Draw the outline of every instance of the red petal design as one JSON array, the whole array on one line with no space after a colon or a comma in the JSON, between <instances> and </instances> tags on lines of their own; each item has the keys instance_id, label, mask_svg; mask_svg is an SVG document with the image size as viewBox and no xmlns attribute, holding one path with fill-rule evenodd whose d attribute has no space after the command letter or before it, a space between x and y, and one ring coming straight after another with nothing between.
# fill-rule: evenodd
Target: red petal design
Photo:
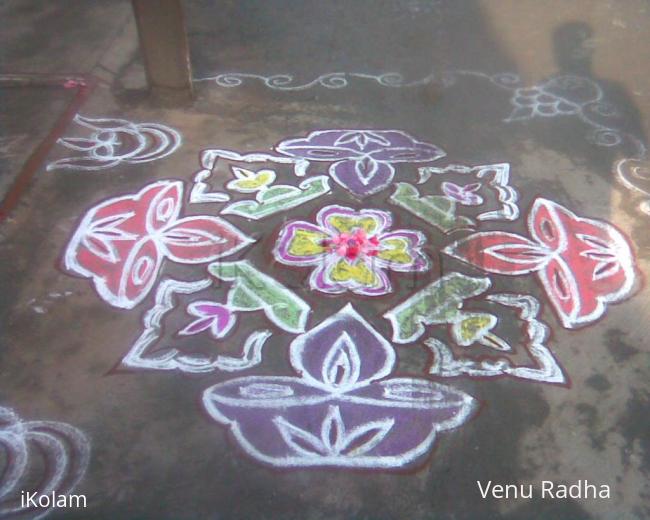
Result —
<instances>
[{"instance_id":1,"label":"red petal design","mask_svg":"<svg viewBox=\"0 0 650 520\"><path fill-rule=\"evenodd\" d=\"M148 199L152 194L153 196L148 204L147 215L147 227L151 232L156 231L173 222L178 218L180 212L183 186L181 181L167 183L162 189L158 188L149 192L143 193L143 199Z\"/></svg>"},{"instance_id":2,"label":"red petal design","mask_svg":"<svg viewBox=\"0 0 650 520\"><path fill-rule=\"evenodd\" d=\"M565 327L570 328L575 318L581 311L581 306L582 300L581 293L573 273L568 265L560 258L553 258L538 274L547 295L554 309L563 323Z\"/></svg>"},{"instance_id":3,"label":"red petal design","mask_svg":"<svg viewBox=\"0 0 650 520\"><path fill-rule=\"evenodd\" d=\"M495 232L482 232L473 234L448 246L443 252L489 272L501 274L514 275L526 274L541 269L550 259L551 251L527 238L512 233L493 231Z\"/></svg>"},{"instance_id":4,"label":"red petal design","mask_svg":"<svg viewBox=\"0 0 650 520\"><path fill-rule=\"evenodd\" d=\"M138 193L110 199L92 208L85 216L74 235L65 253L64 260L65 267L73 272L93 279L95 286L101 297L113 306L124 308L132 308L144 298L153 285L162 259L154 240L147 237L147 216L153 203L162 199L161 193L182 193L182 183L178 181L160 181L147 186Z\"/></svg>"},{"instance_id":5,"label":"red petal design","mask_svg":"<svg viewBox=\"0 0 650 520\"><path fill-rule=\"evenodd\" d=\"M188 241L179 246L174 243L174 234L169 241L173 244L168 246L181 261L208 261L225 252L227 248L236 249L244 240L226 224L218 226L216 231L225 235L225 243L214 244L215 226L210 217L193 217L178 221L174 224L179 214L183 188L182 181L160 181L147 186L135 194L109 199L88 211L67 247L64 257L64 265L69 271L92 279L101 297L113 306L124 308L132 308L142 300L154 285L163 257L160 242L160 229L177 229L175 238ZM200 234L203 241L195 239Z\"/></svg>"},{"instance_id":6,"label":"red petal design","mask_svg":"<svg viewBox=\"0 0 650 520\"><path fill-rule=\"evenodd\" d=\"M162 241L167 251L167 256L174 261L184 263L204 263L235 252L250 243L250 239L245 236L236 228L220 218L208 216L195 216L181 219L165 229L162 236Z\"/></svg>"},{"instance_id":7,"label":"red petal design","mask_svg":"<svg viewBox=\"0 0 650 520\"><path fill-rule=\"evenodd\" d=\"M556 250L562 247L566 240L566 231L555 209L558 208L566 209L550 201L538 198L532 205L528 218L528 224L530 236L535 240L546 245L549 249Z\"/></svg>"},{"instance_id":8,"label":"red petal design","mask_svg":"<svg viewBox=\"0 0 650 520\"><path fill-rule=\"evenodd\" d=\"M133 302L134 305L141 301L149 292L152 288L155 282L162 263L163 258L155 242L149 238L142 241L131 250L129 257L126 261L120 278L119 295L124 301Z\"/></svg>"},{"instance_id":9,"label":"red petal design","mask_svg":"<svg viewBox=\"0 0 650 520\"><path fill-rule=\"evenodd\" d=\"M534 201L528 222L535 226L530 233L543 238L541 234L544 221L548 220L560 239L556 242L558 261L557 266L549 265L547 271L539 274L553 305L566 328L573 328L595 321L605 312L606 303L619 301L630 295L633 289L636 269L630 245L626 238L611 224L598 220L580 217L557 203L541 198ZM559 277L561 272L565 280L569 281L572 304L559 299L558 284Z\"/></svg>"},{"instance_id":10,"label":"red petal design","mask_svg":"<svg viewBox=\"0 0 650 520\"><path fill-rule=\"evenodd\" d=\"M117 307L130 309L137 305L149 292L155 282L161 264L162 258L154 241L148 237L137 242L119 243L121 256L118 262L112 263L94 254L91 250L81 247L77 252L76 260L87 270L87 276L92 277L96 288L101 297L110 304Z\"/></svg>"}]
</instances>

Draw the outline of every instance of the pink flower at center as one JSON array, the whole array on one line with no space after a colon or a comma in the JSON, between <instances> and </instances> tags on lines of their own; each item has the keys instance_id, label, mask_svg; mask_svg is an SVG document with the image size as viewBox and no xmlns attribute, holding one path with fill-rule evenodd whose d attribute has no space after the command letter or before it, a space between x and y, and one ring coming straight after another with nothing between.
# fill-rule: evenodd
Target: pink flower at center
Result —
<instances>
[{"instance_id":1,"label":"pink flower at center","mask_svg":"<svg viewBox=\"0 0 650 520\"><path fill-rule=\"evenodd\" d=\"M321 244L332 252L336 252L339 256L344 257L350 260L354 260L363 255L370 256L376 256L378 253L379 240L376 236L368 237L366 233L363 229L356 229L351 233L341 233L329 239L323 240Z\"/></svg>"}]
</instances>

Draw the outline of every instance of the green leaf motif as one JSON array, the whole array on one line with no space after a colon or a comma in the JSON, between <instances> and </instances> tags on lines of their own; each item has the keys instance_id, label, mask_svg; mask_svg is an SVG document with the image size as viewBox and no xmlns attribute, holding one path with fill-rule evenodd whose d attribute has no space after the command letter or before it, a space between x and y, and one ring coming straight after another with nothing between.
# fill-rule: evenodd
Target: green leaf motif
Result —
<instances>
[{"instance_id":1,"label":"green leaf motif","mask_svg":"<svg viewBox=\"0 0 650 520\"><path fill-rule=\"evenodd\" d=\"M471 218L455 215L456 205L454 201L445 196L435 195L431 195L421 196L418 190L411 184L401 182L396 184L396 190L391 196L389 200L393 203L403 208L446 233L456 229L475 227L475 223Z\"/></svg>"},{"instance_id":2,"label":"green leaf motif","mask_svg":"<svg viewBox=\"0 0 650 520\"><path fill-rule=\"evenodd\" d=\"M254 311L259 310L259 301L255 296L250 294L247 290L240 286L236 286L230 291L228 296L229 308L240 311Z\"/></svg>"},{"instance_id":3,"label":"green leaf motif","mask_svg":"<svg viewBox=\"0 0 650 520\"><path fill-rule=\"evenodd\" d=\"M276 213L293 208L316 198L330 191L329 180L328 176L316 176L305 180L297 187L285 185L276 185L258 193L256 200L247 200L234 202L223 209L222 214L230 214L258 220Z\"/></svg>"},{"instance_id":4,"label":"green leaf motif","mask_svg":"<svg viewBox=\"0 0 650 520\"><path fill-rule=\"evenodd\" d=\"M290 195L294 195L300 193L300 190L299 190L293 186L283 185L277 185L260 193L258 197L259 201L264 204L269 204L280 201Z\"/></svg>"},{"instance_id":5,"label":"green leaf motif","mask_svg":"<svg viewBox=\"0 0 650 520\"><path fill-rule=\"evenodd\" d=\"M402 344L413 342L424 334L426 325L455 323L465 315L461 309L464 300L480 295L490 287L491 283L489 278L474 278L456 272L443 276L383 315L392 323L393 332L392 341Z\"/></svg>"},{"instance_id":6,"label":"green leaf motif","mask_svg":"<svg viewBox=\"0 0 650 520\"><path fill-rule=\"evenodd\" d=\"M228 307L235 311L253 311L262 310L273 323L287 332L296 333L304 332L310 310L310 306L289 289L272 278L260 272L249 262L245 260L233 262L216 262L208 266L209 273L220 280L233 283L228 295Z\"/></svg>"}]
</instances>

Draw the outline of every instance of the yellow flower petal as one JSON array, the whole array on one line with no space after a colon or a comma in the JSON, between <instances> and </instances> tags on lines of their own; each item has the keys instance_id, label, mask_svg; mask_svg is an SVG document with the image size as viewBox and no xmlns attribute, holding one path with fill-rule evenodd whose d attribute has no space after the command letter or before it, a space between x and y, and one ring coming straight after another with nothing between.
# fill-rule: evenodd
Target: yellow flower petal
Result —
<instances>
[{"instance_id":1,"label":"yellow flower petal","mask_svg":"<svg viewBox=\"0 0 650 520\"><path fill-rule=\"evenodd\" d=\"M377 276L364 262L359 261L354 264L350 264L347 260L341 259L334 265L329 274L332 281L335 282L343 282L351 280L357 281L364 286L374 286L377 282Z\"/></svg>"},{"instance_id":2,"label":"yellow flower petal","mask_svg":"<svg viewBox=\"0 0 650 520\"><path fill-rule=\"evenodd\" d=\"M271 170L262 170L255 173L251 172L247 177L242 177L230 181L227 185L228 189L240 190L245 192L256 191L267 186L272 183L273 183L276 177L275 173Z\"/></svg>"},{"instance_id":3,"label":"yellow flower petal","mask_svg":"<svg viewBox=\"0 0 650 520\"><path fill-rule=\"evenodd\" d=\"M487 331L494 326L494 317L488 314L476 314L463 319L458 328L459 330L459 335L464 345L465 344L470 344Z\"/></svg>"},{"instance_id":4,"label":"yellow flower petal","mask_svg":"<svg viewBox=\"0 0 650 520\"><path fill-rule=\"evenodd\" d=\"M400 238L393 238L389 239L385 239L381 243L382 248L379 252L377 256L381 259L392 263L408 265L414 262L414 260L408 252L408 247L409 243L406 239Z\"/></svg>"},{"instance_id":5,"label":"yellow flower petal","mask_svg":"<svg viewBox=\"0 0 650 520\"><path fill-rule=\"evenodd\" d=\"M326 249L321 245L323 240L327 238L326 234L303 229L296 229L292 240L288 249L289 254L296 256L311 256L324 253Z\"/></svg>"},{"instance_id":6,"label":"yellow flower petal","mask_svg":"<svg viewBox=\"0 0 650 520\"><path fill-rule=\"evenodd\" d=\"M369 235L375 232L378 226L376 219L369 217L351 217L339 215L333 215L328 219L328 223L337 230L342 233L348 233L356 229L360 228L366 231Z\"/></svg>"}]
</instances>

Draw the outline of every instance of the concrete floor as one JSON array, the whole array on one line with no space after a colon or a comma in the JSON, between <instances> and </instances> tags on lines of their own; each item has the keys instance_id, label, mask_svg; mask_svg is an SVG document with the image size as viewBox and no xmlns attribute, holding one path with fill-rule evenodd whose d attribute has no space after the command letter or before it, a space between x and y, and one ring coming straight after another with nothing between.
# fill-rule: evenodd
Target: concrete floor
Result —
<instances>
[{"instance_id":1,"label":"concrete floor","mask_svg":"<svg viewBox=\"0 0 650 520\"><path fill-rule=\"evenodd\" d=\"M642 519L650 517L650 350L647 343L649 298L642 279L650 270L648 216L637 209L644 197L618 182L613 171L618 159L636 157L647 162L643 148L650 128L650 7L641 0L621 2L505 0L456 2L413 0L338 2L185 1L197 100L191 107L163 108L148 101L129 3L115 0L45 3L34 0L8 0L0 8L3 73L92 75L98 82L78 112L87 117L107 117L164 124L182 134L182 145L166 158L141 164L122 163L100 171L45 170L48 163L72 155L64 146L55 145L0 228L0 405L14 409L22 418L60 421L80 429L91 442L90 464L74 492L88 495L87 510L51 510L51 519L467 519ZM201 409L200 397L207 387L239 376L221 370L202 375L120 368L120 363L142 331L143 314L154 304L154 290L132 310L111 307L97 295L88 279L71 277L61 269L61 256L84 212L106 198L135 193L158 179L181 179L189 192L201 150L267 151L282 139L328 128L399 129L447 151L446 163L478 165L507 162L523 215L537 195L553 200L579 215L609 221L630 238L640 274L637 290L627 301L609 306L602 318L587 328L564 329L538 283L523 277L492 276L494 292L525 292L544 302L542 318L553 331L548 344L568 378L568 385L556 385L509 378L429 378L470 394L482 403L478 415L457 429L440 434L430 457L417 467L399 471L324 469L273 470L245 455L230 435ZM279 230L287 219L310 220L324 203L392 210L400 228L425 230L435 269L415 281L416 291L444 273L458 270L478 277L477 270L439 253L452 239L387 201L392 187L362 201L337 185L330 195L258 222L226 217L258 243L241 255L282 283L302 282L308 272L268 261ZM73 91L60 86L1 89L2 116L0 190L6 190L73 98ZM495 73L519 74L521 86L539 85L557 75L576 74L598 88L617 115L537 117L509 122L514 89L494 83ZM482 499L475 481L539 485L542 480L571 483L581 480L612 486L610 499ZM381 315L415 290L403 281L389 298L327 297L303 287L295 291L313 308L309 329L351 301L386 339L392 331ZM242 375L288 375L287 346L295 336L278 330L264 347L262 363ZM431 355L423 346L398 346L399 372L425 377ZM262 78L280 74L292 76L286 86L306 85L323 74L344 72L347 84L340 89L318 84L298 89L270 88ZM206 268L166 262L160 275L186 280L199 280ZM246 335L260 326L255 318L238 325L235 338L219 344L220 353L235 354ZM354 74L380 74L398 72L410 83L434 74L433 79L413 86L390 86ZM249 73L238 87L228 88L208 79L224 73ZM221 204L185 204L185 214L218 215ZM527 235L525 219L485 227ZM600 128L623 138L611 147L590 140ZM398 169L397 181L414 181L414 165ZM70 123L63 135L84 137L83 127ZM223 191L226 171L211 187ZM279 181L296 183L285 171Z\"/></svg>"}]
</instances>

